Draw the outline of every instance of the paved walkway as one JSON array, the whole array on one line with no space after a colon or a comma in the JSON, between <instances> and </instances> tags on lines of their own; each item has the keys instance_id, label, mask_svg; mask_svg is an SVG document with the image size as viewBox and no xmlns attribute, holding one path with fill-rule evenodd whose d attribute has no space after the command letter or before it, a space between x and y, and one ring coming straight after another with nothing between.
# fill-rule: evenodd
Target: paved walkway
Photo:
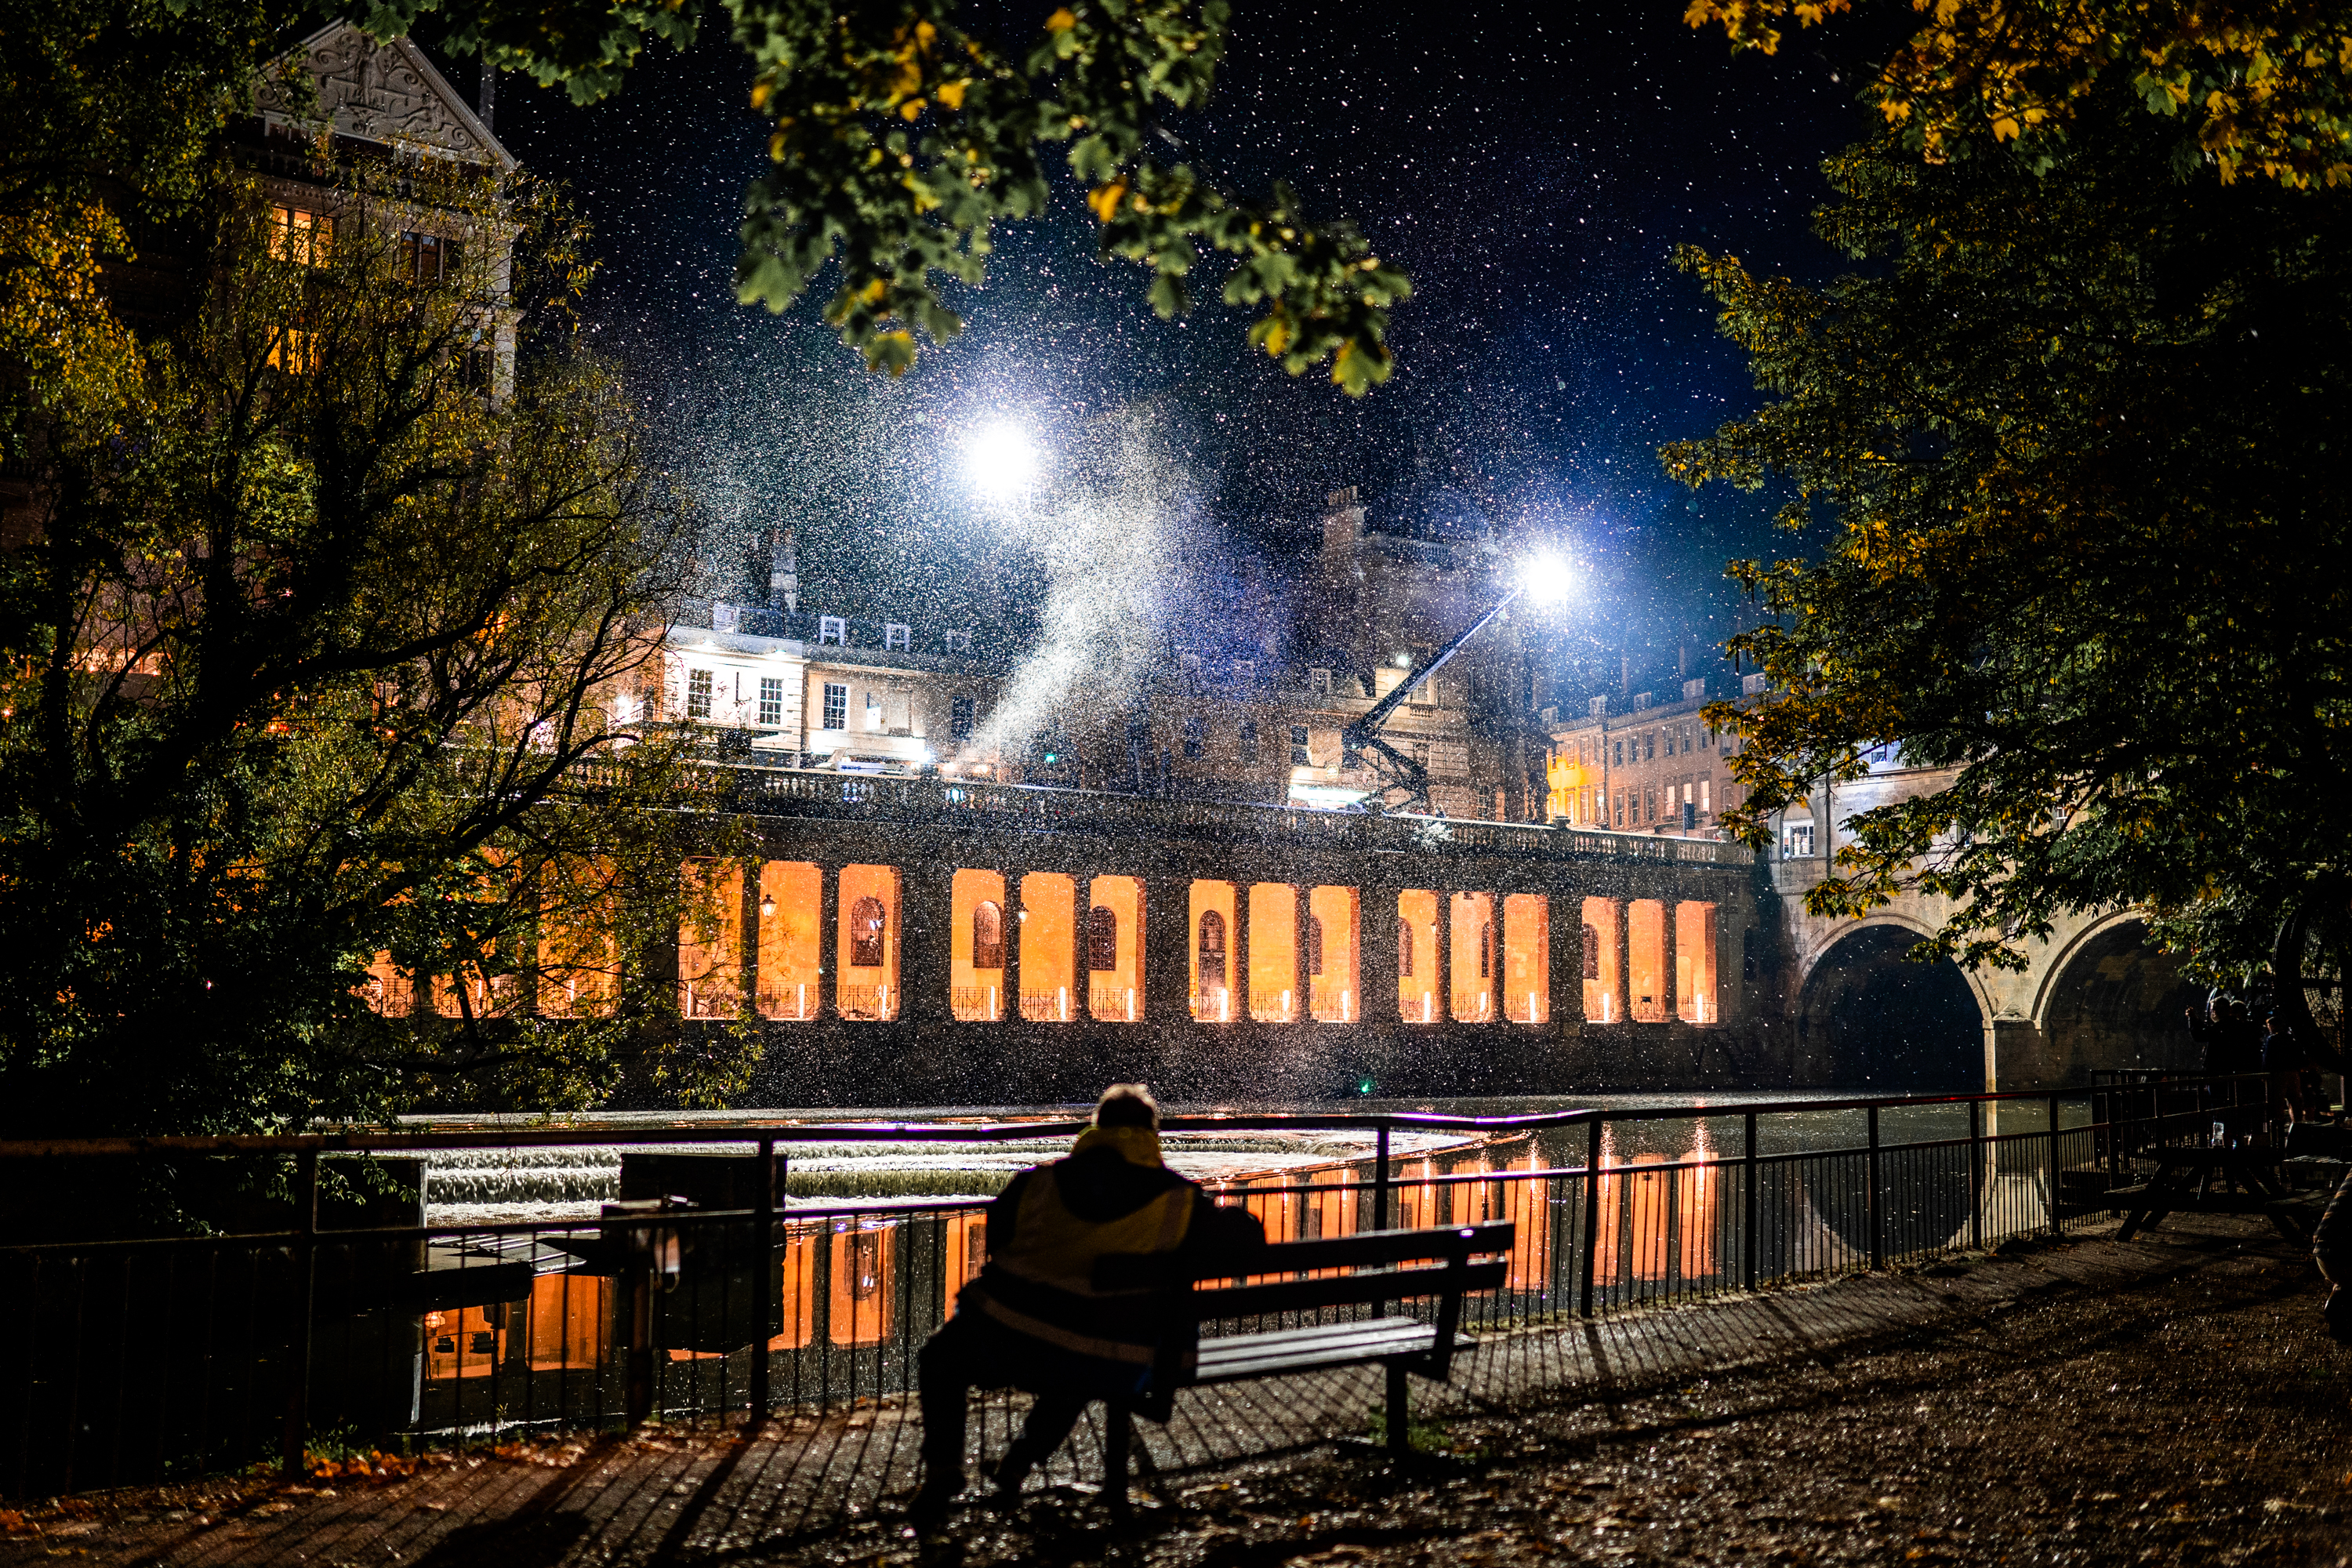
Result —
<instances>
[{"instance_id":1,"label":"paved walkway","mask_svg":"<svg viewBox=\"0 0 2352 1568\"><path fill-rule=\"evenodd\" d=\"M894 1402L827 1418L777 1422L747 1440L740 1430L651 1432L524 1446L429 1464L409 1477L345 1479L312 1489L224 1482L79 1500L1 1523L0 1564L68 1554L110 1563L358 1565L362 1568L502 1568L870 1559L905 1550L898 1510L914 1480L918 1428L910 1410ZM2070 1298L2095 1310L2099 1299L2164 1290L2256 1250L2278 1256L2264 1266L2302 1280L2308 1272L2263 1225L2221 1217L2181 1221L2123 1245L2104 1235L1895 1272L1491 1338L1458 1364L1454 1385L1444 1391L1415 1382L1416 1422L1488 1429L1532 1412L1601 1409L1708 1380L1775 1377L1902 1342L1967 1334L2026 1304ZM1188 1392L1166 1428L1141 1426L1150 1454L1139 1482L1168 1501L1232 1488L1234 1477L1327 1465L1332 1438L1364 1435L1380 1395L1375 1372ZM1034 1486L1075 1508L1097 1473L1094 1436L1086 1428ZM975 1441L989 1453L1003 1447L1018 1408L1001 1397L987 1402Z\"/></svg>"}]
</instances>

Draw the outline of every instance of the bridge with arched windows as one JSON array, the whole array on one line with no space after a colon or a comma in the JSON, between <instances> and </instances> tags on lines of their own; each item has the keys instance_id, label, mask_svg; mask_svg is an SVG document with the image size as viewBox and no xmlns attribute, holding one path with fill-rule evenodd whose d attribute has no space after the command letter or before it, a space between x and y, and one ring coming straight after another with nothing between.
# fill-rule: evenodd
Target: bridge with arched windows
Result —
<instances>
[{"instance_id":1,"label":"bridge with arched windows","mask_svg":"<svg viewBox=\"0 0 2352 1568\"><path fill-rule=\"evenodd\" d=\"M1050 789L742 768L731 804L755 824L761 852L756 866L711 865L726 919L679 942L679 1004L688 1029L748 1015L764 1028L770 1047L753 1094L765 1104L1007 1103L1093 1095L1108 1079L1144 1079L1184 1098L1316 1100L1345 1095L1505 1094L1744 1080L1756 1071L1748 949L1759 917L1755 855L1740 845L1507 823L1387 816Z\"/></svg>"}]
</instances>

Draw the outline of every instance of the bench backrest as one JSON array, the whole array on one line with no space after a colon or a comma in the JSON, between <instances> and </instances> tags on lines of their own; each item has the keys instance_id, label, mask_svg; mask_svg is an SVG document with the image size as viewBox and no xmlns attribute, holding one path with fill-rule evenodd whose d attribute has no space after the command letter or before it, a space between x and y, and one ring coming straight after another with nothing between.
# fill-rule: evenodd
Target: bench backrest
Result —
<instances>
[{"instance_id":1,"label":"bench backrest","mask_svg":"<svg viewBox=\"0 0 2352 1568\"><path fill-rule=\"evenodd\" d=\"M1156 1289L1161 1294L1156 1309L1171 1325L1439 1297L1433 1366L1440 1376L1451 1354L1464 1294L1498 1288L1508 1279L1507 1255L1515 1241L1515 1224L1506 1223L1389 1231L1272 1244L1250 1254L1244 1263L1186 1267L1163 1255L1110 1255L1098 1259L1093 1276L1097 1289Z\"/></svg>"}]
</instances>

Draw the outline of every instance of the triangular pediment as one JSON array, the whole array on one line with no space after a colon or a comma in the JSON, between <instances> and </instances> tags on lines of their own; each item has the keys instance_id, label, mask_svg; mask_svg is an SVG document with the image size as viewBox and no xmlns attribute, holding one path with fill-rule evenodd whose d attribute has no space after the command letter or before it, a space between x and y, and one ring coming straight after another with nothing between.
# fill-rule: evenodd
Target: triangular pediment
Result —
<instances>
[{"instance_id":1,"label":"triangular pediment","mask_svg":"<svg viewBox=\"0 0 2352 1568\"><path fill-rule=\"evenodd\" d=\"M338 21L314 34L289 57L306 67L316 84L316 104L311 112L298 114L277 84L266 78L256 95L256 110L268 121L311 131L323 120L341 136L431 152L510 170L517 163L415 45L403 37L379 43L350 21Z\"/></svg>"}]
</instances>

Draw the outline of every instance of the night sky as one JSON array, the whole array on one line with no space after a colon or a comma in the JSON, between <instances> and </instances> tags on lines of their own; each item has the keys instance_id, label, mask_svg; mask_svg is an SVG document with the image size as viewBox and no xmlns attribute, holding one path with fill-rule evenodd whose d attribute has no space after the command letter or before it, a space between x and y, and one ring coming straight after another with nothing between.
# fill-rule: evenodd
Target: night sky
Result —
<instances>
[{"instance_id":1,"label":"night sky","mask_svg":"<svg viewBox=\"0 0 2352 1568\"><path fill-rule=\"evenodd\" d=\"M1699 652L1729 630L1738 608L1721 562L1730 555L1796 547L1765 527L1770 500L1717 489L1696 498L1664 479L1654 450L1754 405L1742 358L1713 329L1711 311L1666 258L1677 241L1738 253L1754 267L1820 280L1836 268L1807 218L1824 195L1824 155L1864 130L1853 67L1824 50L1823 34L1792 37L1777 58L1732 58L1717 33L1693 33L1670 0L1537 20L1535 6L1273 5L1240 0L1217 98L1177 128L1233 189L1287 176L1312 213L1353 216L1417 297L1394 312L1389 383L1358 403L1316 376L1292 381L1243 342L1248 317L1215 302L1216 271L1196 274L1194 314L1176 324L1154 319L1142 299L1148 278L1126 263L1098 262L1076 184L1063 180L1050 217L999 234L989 284L959 296L968 330L890 384L867 374L818 318L829 281L782 317L733 303L730 287L742 189L763 163L763 127L746 109L749 62L726 38L723 13L686 55L649 54L618 99L583 110L516 79L502 79L496 130L526 165L572 184L607 264L590 306L594 342L618 357L655 413L669 458L722 534L794 521L807 596L873 613L1007 582L1004 551L960 481L956 444L978 421L1012 417L1035 432L1050 460L1071 462L1100 431L1108 415L1141 416L1154 431L1184 499L1186 527L1223 531L1234 555L1297 559L1313 549L1323 492L1361 485L1375 527L1475 527L1482 521L1507 540L1553 538L1589 572L1591 589L1559 619L1554 667L1563 698L1606 668L1613 686L1620 651L1631 654L1635 681L1670 678L1682 645ZM1829 51L1862 47L1858 34L1828 35Z\"/></svg>"}]
</instances>

